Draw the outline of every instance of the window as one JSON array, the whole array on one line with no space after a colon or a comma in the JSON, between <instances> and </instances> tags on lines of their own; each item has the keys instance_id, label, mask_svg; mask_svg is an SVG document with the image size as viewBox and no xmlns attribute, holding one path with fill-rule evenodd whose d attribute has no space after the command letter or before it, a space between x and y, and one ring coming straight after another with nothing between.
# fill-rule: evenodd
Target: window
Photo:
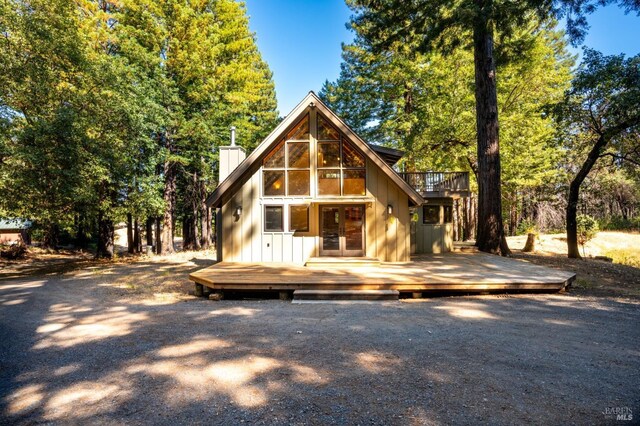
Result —
<instances>
[{"instance_id":1,"label":"window","mask_svg":"<svg viewBox=\"0 0 640 426\"><path fill-rule=\"evenodd\" d=\"M318 150L317 154L318 180L318 196L334 196L347 195L362 196L366 195L366 164L365 157L352 145L325 119L318 115Z\"/></svg>"},{"instance_id":2,"label":"window","mask_svg":"<svg viewBox=\"0 0 640 426\"><path fill-rule=\"evenodd\" d=\"M432 205L423 206L423 224L440 224L440 206Z\"/></svg>"},{"instance_id":3,"label":"window","mask_svg":"<svg viewBox=\"0 0 640 426\"><path fill-rule=\"evenodd\" d=\"M265 227L264 225L265 232L283 232L283 206L279 205L280 206L265 206Z\"/></svg>"},{"instance_id":4,"label":"window","mask_svg":"<svg viewBox=\"0 0 640 426\"><path fill-rule=\"evenodd\" d=\"M291 205L289 208L289 231L309 232L309 205Z\"/></svg>"},{"instance_id":5,"label":"window","mask_svg":"<svg viewBox=\"0 0 640 426\"><path fill-rule=\"evenodd\" d=\"M309 137L309 120L308 115L301 120L271 152L263 160L263 193L266 196L310 196L310 160Z\"/></svg>"},{"instance_id":6,"label":"window","mask_svg":"<svg viewBox=\"0 0 640 426\"><path fill-rule=\"evenodd\" d=\"M447 223L452 223L453 221L453 207L449 205L445 205L447 206L444 206L444 222Z\"/></svg>"}]
</instances>

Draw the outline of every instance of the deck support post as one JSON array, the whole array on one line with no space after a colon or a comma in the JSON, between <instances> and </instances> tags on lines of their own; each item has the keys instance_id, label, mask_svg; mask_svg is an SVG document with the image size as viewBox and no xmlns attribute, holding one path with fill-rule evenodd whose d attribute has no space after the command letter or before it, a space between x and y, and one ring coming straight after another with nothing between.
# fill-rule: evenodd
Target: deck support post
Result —
<instances>
[{"instance_id":1,"label":"deck support post","mask_svg":"<svg viewBox=\"0 0 640 426\"><path fill-rule=\"evenodd\" d=\"M285 301L286 301L290 300L290 296L288 291L279 291L279 299Z\"/></svg>"},{"instance_id":2,"label":"deck support post","mask_svg":"<svg viewBox=\"0 0 640 426\"><path fill-rule=\"evenodd\" d=\"M422 292L412 292L412 297L413 299L417 299L422 298Z\"/></svg>"},{"instance_id":3,"label":"deck support post","mask_svg":"<svg viewBox=\"0 0 640 426\"><path fill-rule=\"evenodd\" d=\"M194 293L196 297L203 297L204 293L204 286L201 284L195 283L195 291Z\"/></svg>"}]
</instances>

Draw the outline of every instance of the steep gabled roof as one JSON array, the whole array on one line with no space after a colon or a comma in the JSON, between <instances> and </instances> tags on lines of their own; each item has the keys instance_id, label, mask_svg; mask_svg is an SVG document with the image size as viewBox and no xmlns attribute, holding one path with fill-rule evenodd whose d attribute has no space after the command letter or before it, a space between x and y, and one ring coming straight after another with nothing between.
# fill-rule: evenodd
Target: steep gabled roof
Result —
<instances>
[{"instance_id":1,"label":"steep gabled roof","mask_svg":"<svg viewBox=\"0 0 640 426\"><path fill-rule=\"evenodd\" d=\"M314 92L310 92L286 117L256 148L216 189L205 201L209 207L216 207L220 205L225 194L238 188L243 184L242 176L252 168L252 166L262 159L279 140L280 136L302 116L308 107L313 106L338 129L344 134L399 187L408 195L410 200L419 205L423 203L423 197L406 182L364 141L352 130L327 106L321 100Z\"/></svg>"}]
</instances>

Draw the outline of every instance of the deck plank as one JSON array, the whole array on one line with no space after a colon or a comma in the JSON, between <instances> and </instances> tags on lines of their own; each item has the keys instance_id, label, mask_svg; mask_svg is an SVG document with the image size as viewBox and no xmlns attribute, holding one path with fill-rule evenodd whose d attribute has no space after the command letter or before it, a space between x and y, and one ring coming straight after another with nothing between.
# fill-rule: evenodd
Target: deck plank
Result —
<instances>
[{"instance_id":1,"label":"deck plank","mask_svg":"<svg viewBox=\"0 0 640 426\"><path fill-rule=\"evenodd\" d=\"M547 268L524 261L500 257L483 253L448 253L433 255L415 255L410 263L383 263L371 266L331 266L324 269L311 268L299 265L284 263L245 263L221 262L193 273L189 276L190 280L213 289L226 290L290 290L316 288L326 289L396 290L405 292L414 291L472 291L523 290L542 290L549 291L562 289L575 278L575 273Z\"/></svg>"}]
</instances>

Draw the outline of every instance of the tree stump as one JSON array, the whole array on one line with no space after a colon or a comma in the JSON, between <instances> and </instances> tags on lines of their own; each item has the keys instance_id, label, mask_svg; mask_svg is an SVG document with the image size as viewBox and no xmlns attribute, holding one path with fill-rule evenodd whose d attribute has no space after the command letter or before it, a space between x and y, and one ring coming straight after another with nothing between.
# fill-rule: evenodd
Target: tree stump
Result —
<instances>
[{"instance_id":1,"label":"tree stump","mask_svg":"<svg viewBox=\"0 0 640 426\"><path fill-rule=\"evenodd\" d=\"M534 252L535 250L535 246L536 234L534 233L528 233L527 239L523 252Z\"/></svg>"}]
</instances>

